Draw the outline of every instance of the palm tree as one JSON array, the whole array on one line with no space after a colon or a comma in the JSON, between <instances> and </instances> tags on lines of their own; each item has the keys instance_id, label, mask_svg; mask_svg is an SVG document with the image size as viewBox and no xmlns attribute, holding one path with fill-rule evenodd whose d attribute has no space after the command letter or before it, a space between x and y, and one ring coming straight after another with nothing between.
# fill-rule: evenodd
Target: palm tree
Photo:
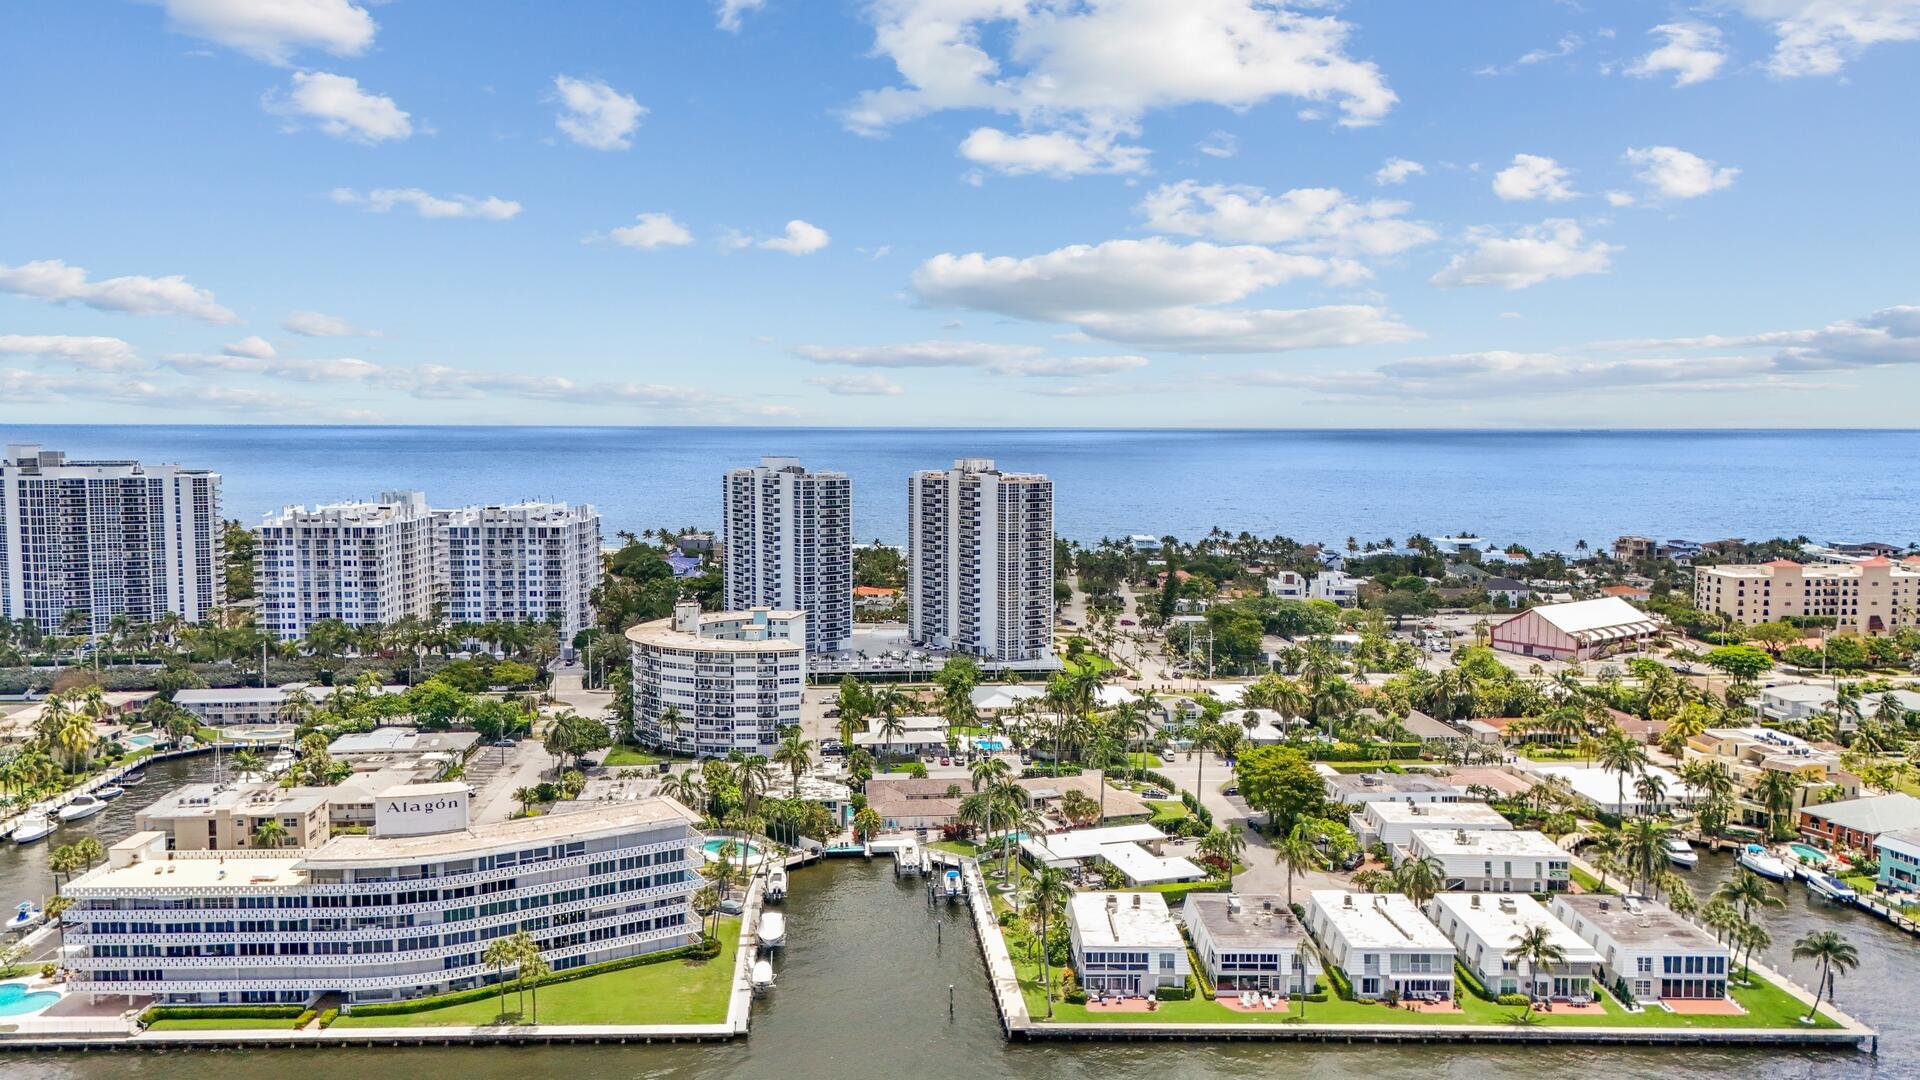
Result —
<instances>
[{"instance_id":1,"label":"palm tree","mask_svg":"<svg viewBox=\"0 0 1920 1080\"><path fill-rule=\"evenodd\" d=\"M531 807L538 799L538 789L532 786L523 786L513 791L513 797L521 806L521 817L527 817L531 812Z\"/></svg>"},{"instance_id":2,"label":"palm tree","mask_svg":"<svg viewBox=\"0 0 1920 1080\"><path fill-rule=\"evenodd\" d=\"M1802 1022L1812 1022L1815 1018L1823 996L1830 990L1834 978L1855 968L1859 962L1857 950L1845 937L1832 930L1820 930L1801 938L1795 942L1792 951L1793 958L1816 960L1820 966L1815 998L1809 1012Z\"/></svg>"},{"instance_id":3,"label":"palm tree","mask_svg":"<svg viewBox=\"0 0 1920 1080\"><path fill-rule=\"evenodd\" d=\"M693 810L703 811L705 802L705 787L698 773L689 770L681 773L671 773L659 782L659 793L667 797L672 798Z\"/></svg>"},{"instance_id":4,"label":"palm tree","mask_svg":"<svg viewBox=\"0 0 1920 1080\"><path fill-rule=\"evenodd\" d=\"M1765 880L1748 870L1741 868L1712 894L1714 900L1724 902L1737 909L1742 918L1750 918L1755 908L1784 908L1784 902L1769 886Z\"/></svg>"},{"instance_id":5,"label":"palm tree","mask_svg":"<svg viewBox=\"0 0 1920 1080\"><path fill-rule=\"evenodd\" d=\"M983 843L991 838L994 805L1001 799L1000 785L1006 782L1011 773L1011 767L1005 759L996 755L976 760L969 768L972 788L976 793L985 790L982 838Z\"/></svg>"},{"instance_id":6,"label":"palm tree","mask_svg":"<svg viewBox=\"0 0 1920 1080\"><path fill-rule=\"evenodd\" d=\"M286 829L276 818L264 818L253 829L251 841L256 848L276 848L282 846L288 834Z\"/></svg>"},{"instance_id":7,"label":"palm tree","mask_svg":"<svg viewBox=\"0 0 1920 1080\"><path fill-rule=\"evenodd\" d=\"M1651 885L1667 864L1665 845L1670 827L1666 823L1650 818L1636 818L1626 824L1620 835L1620 853L1627 871L1635 883L1645 882Z\"/></svg>"},{"instance_id":8,"label":"palm tree","mask_svg":"<svg viewBox=\"0 0 1920 1080\"><path fill-rule=\"evenodd\" d=\"M507 940L516 942L516 950L519 954L518 980L532 991L532 1022L537 1025L537 996L539 981L551 972L551 968L542 955L537 941L524 931L518 931Z\"/></svg>"},{"instance_id":9,"label":"palm tree","mask_svg":"<svg viewBox=\"0 0 1920 1080\"><path fill-rule=\"evenodd\" d=\"M794 797L799 798L798 780L812 765L812 742L804 738L800 729L794 726L788 733L776 749L772 757L773 763L787 766L792 776Z\"/></svg>"},{"instance_id":10,"label":"palm tree","mask_svg":"<svg viewBox=\"0 0 1920 1080\"><path fill-rule=\"evenodd\" d=\"M1753 794L1768 812L1768 835L1776 840L1790 835L1790 819L1783 822L1791 812L1804 782L1798 774L1768 768L1753 786ZM1789 827L1783 830L1783 824Z\"/></svg>"},{"instance_id":11,"label":"palm tree","mask_svg":"<svg viewBox=\"0 0 1920 1080\"><path fill-rule=\"evenodd\" d=\"M488 944L482 954L482 962L495 969L498 1000L497 1020L501 1022L505 1021L504 1000L504 992L506 988L505 970L518 962L518 954L511 938L498 938Z\"/></svg>"},{"instance_id":12,"label":"palm tree","mask_svg":"<svg viewBox=\"0 0 1920 1080\"><path fill-rule=\"evenodd\" d=\"M1054 867L1042 866L1035 871L1029 880L1026 897L1026 909L1028 917L1039 921L1039 943L1041 966L1041 982L1047 997L1047 1018L1053 1016L1053 996L1051 988L1047 945L1050 922L1065 906L1072 895L1064 870Z\"/></svg>"},{"instance_id":13,"label":"palm tree","mask_svg":"<svg viewBox=\"0 0 1920 1080\"><path fill-rule=\"evenodd\" d=\"M658 721L660 729L664 732L669 764L672 763L678 737L684 725L684 716L674 705L668 705L662 711Z\"/></svg>"},{"instance_id":14,"label":"palm tree","mask_svg":"<svg viewBox=\"0 0 1920 1080\"><path fill-rule=\"evenodd\" d=\"M1530 1017L1532 1004L1538 988L1537 983L1540 970L1565 961L1565 951L1554 941L1551 930L1543 923L1529 926L1516 937L1505 955L1510 962L1526 965L1529 976L1525 984L1528 1001L1522 1020Z\"/></svg>"},{"instance_id":15,"label":"palm tree","mask_svg":"<svg viewBox=\"0 0 1920 1080\"><path fill-rule=\"evenodd\" d=\"M718 912L721 899L719 890L710 884L702 887L695 892L690 901L693 910L701 917L703 934L706 931L706 918Z\"/></svg>"},{"instance_id":16,"label":"palm tree","mask_svg":"<svg viewBox=\"0 0 1920 1080\"><path fill-rule=\"evenodd\" d=\"M1318 865L1318 851L1306 831L1305 824L1297 824L1287 835L1279 839L1274 845L1276 863L1286 865L1287 902L1290 910L1293 905L1293 887L1295 876Z\"/></svg>"},{"instance_id":17,"label":"palm tree","mask_svg":"<svg viewBox=\"0 0 1920 1080\"><path fill-rule=\"evenodd\" d=\"M855 834L864 841L870 840L872 836L883 828L883 821L879 813L870 806L863 806L854 815L851 823Z\"/></svg>"},{"instance_id":18,"label":"palm tree","mask_svg":"<svg viewBox=\"0 0 1920 1080\"><path fill-rule=\"evenodd\" d=\"M1445 866L1435 857L1430 856L1425 858L1408 858L1393 870L1392 878L1396 890L1406 895L1416 907L1423 907L1440 892L1446 889Z\"/></svg>"},{"instance_id":19,"label":"palm tree","mask_svg":"<svg viewBox=\"0 0 1920 1080\"><path fill-rule=\"evenodd\" d=\"M1616 810L1624 816L1626 812L1624 793L1627 777L1644 771L1650 764L1650 759L1644 746L1622 733L1611 733L1602 737L1598 744L1596 759L1602 770L1616 773L1617 794Z\"/></svg>"},{"instance_id":20,"label":"palm tree","mask_svg":"<svg viewBox=\"0 0 1920 1080\"><path fill-rule=\"evenodd\" d=\"M1227 892L1232 892L1235 871L1235 864L1240 854L1244 852L1247 846L1246 838L1240 829L1226 826L1216 826L1199 842L1198 849L1202 855L1220 860L1224 869Z\"/></svg>"}]
</instances>

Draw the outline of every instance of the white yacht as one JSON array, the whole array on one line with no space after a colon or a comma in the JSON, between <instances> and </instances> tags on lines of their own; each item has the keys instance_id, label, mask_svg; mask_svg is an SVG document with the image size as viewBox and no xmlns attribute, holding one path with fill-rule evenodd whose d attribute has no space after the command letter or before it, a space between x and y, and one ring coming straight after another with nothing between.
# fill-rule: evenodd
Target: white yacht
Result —
<instances>
[{"instance_id":1,"label":"white yacht","mask_svg":"<svg viewBox=\"0 0 1920 1080\"><path fill-rule=\"evenodd\" d=\"M752 964L750 977L752 991L756 994L763 994L774 986L775 977L771 964L767 960L759 959Z\"/></svg>"},{"instance_id":2,"label":"white yacht","mask_svg":"<svg viewBox=\"0 0 1920 1080\"><path fill-rule=\"evenodd\" d=\"M766 889L766 898L770 901L783 901L787 895L788 887L788 876L785 867L775 866L769 873Z\"/></svg>"},{"instance_id":3,"label":"white yacht","mask_svg":"<svg viewBox=\"0 0 1920 1080\"><path fill-rule=\"evenodd\" d=\"M22 818L10 835L11 840L18 844L32 843L50 835L54 830L55 826L52 820L43 813L35 813Z\"/></svg>"},{"instance_id":4,"label":"white yacht","mask_svg":"<svg viewBox=\"0 0 1920 1080\"><path fill-rule=\"evenodd\" d=\"M1857 892L1843 880L1831 874L1821 871L1814 871L1805 879L1810 892L1829 901L1841 903L1853 903L1857 898Z\"/></svg>"},{"instance_id":5,"label":"white yacht","mask_svg":"<svg viewBox=\"0 0 1920 1080\"><path fill-rule=\"evenodd\" d=\"M1762 877L1777 881L1789 881L1793 875L1791 869L1786 862L1770 852L1764 846L1757 844L1747 844L1735 860L1739 865Z\"/></svg>"},{"instance_id":6,"label":"white yacht","mask_svg":"<svg viewBox=\"0 0 1920 1080\"><path fill-rule=\"evenodd\" d=\"M105 809L106 801L92 794L81 794L76 796L58 811L57 816L61 822L70 822L80 820L91 816Z\"/></svg>"},{"instance_id":7,"label":"white yacht","mask_svg":"<svg viewBox=\"0 0 1920 1080\"><path fill-rule=\"evenodd\" d=\"M760 917L757 936L759 945L764 949L773 949L783 947L785 943L785 934L784 917L776 912L765 912Z\"/></svg>"},{"instance_id":8,"label":"white yacht","mask_svg":"<svg viewBox=\"0 0 1920 1080\"><path fill-rule=\"evenodd\" d=\"M1671 837L1664 841L1664 851L1669 862L1676 866L1689 869L1698 865L1699 857L1685 838Z\"/></svg>"}]
</instances>

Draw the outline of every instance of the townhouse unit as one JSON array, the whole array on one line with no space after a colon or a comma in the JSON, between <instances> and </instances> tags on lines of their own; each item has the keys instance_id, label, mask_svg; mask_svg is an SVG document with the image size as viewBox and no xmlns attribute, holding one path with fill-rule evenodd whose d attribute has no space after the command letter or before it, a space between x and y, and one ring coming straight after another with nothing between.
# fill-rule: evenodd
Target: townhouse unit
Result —
<instances>
[{"instance_id":1,"label":"townhouse unit","mask_svg":"<svg viewBox=\"0 0 1920 1080\"><path fill-rule=\"evenodd\" d=\"M1565 891L1569 887L1570 857L1553 840L1533 830L1500 831L1443 829L1414 829L1404 851L1409 859L1435 858L1443 868L1446 889L1453 891L1512 893L1548 893Z\"/></svg>"},{"instance_id":2,"label":"townhouse unit","mask_svg":"<svg viewBox=\"0 0 1920 1080\"><path fill-rule=\"evenodd\" d=\"M1317 890L1312 892L1306 915L1307 927L1325 955L1346 977L1356 998L1370 1001L1390 994L1429 1000L1452 1000L1454 947L1448 939L1406 896L1394 893L1358 893L1339 890Z\"/></svg>"},{"instance_id":3,"label":"townhouse unit","mask_svg":"<svg viewBox=\"0 0 1920 1080\"><path fill-rule=\"evenodd\" d=\"M1800 808L1797 827L1801 835L1832 849L1847 849L1865 852L1873 850L1875 839L1883 833L1920 828L1920 799L1902 792L1840 801L1806 805Z\"/></svg>"},{"instance_id":4,"label":"townhouse unit","mask_svg":"<svg viewBox=\"0 0 1920 1080\"><path fill-rule=\"evenodd\" d=\"M593 506L546 502L525 502L498 506L474 506L433 512L436 548L436 583L444 619L449 623L526 622L554 624L564 642L595 623L591 594L601 581L601 519Z\"/></svg>"},{"instance_id":5,"label":"townhouse unit","mask_svg":"<svg viewBox=\"0 0 1920 1080\"><path fill-rule=\"evenodd\" d=\"M1290 912L1282 895L1189 893L1183 908L1183 920L1207 979L1219 993L1258 991L1282 994L1309 993L1313 990L1318 969L1307 946L1306 927Z\"/></svg>"},{"instance_id":6,"label":"townhouse unit","mask_svg":"<svg viewBox=\"0 0 1920 1080\"><path fill-rule=\"evenodd\" d=\"M554 971L692 944L700 926L690 907L702 839L695 813L668 799L594 805L591 813L557 814L468 827L464 797L431 787L385 798L371 834L335 837L313 848L270 851L168 851L165 832L138 831L110 848L107 862L70 882L64 964L72 972L66 989L89 998L142 994L161 1004L309 1003L335 993L354 1003L395 1000L486 985L502 975L481 960L488 941L522 931L531 934Z\"/></svg>"},{"instance_id":7,"label":"townhouse unit","mask_svg":"<svg viewBox=\"0 0 1920 1080\"><path fill-rule=\"evenodd\" d=\"M334 619L352 626L388 624L404 618L431 618L436 597L435 523L423 492L384 492L377 501L336 503L314 507L290 506L266 517L259 529L254 570L260 629L282 641L304 638L314 623Z\"/></svg>"},{"instance_id":8,"label":"townhouse unit","mask_svg":"<svg viewBox=\"0 0 1920 1080\"><path fill-rule=\"evenodd\" d=\"M758 609L702 614L697 602L678 603L672 617L634 626L625 634L632 646L633 705L636 728L647 743L679 753L722 758L733 752L771 754L782 727L798 726L807 665L805 612Z\"/></svg>"},{"instance_id":9,"label":"townhouse unit","mask_svg":"<svg viewBox=\"0 0 1920 1080\"><path fill-rule=\"evenodd\" d=\"M1820 713L1830 713L1834 718L1836 732L1849 732L1857 727L1856 717L1851 711L1835 708L1841 701L1841 693L1832 686L1809 683L1792 683L1761 688L1756 699L1756 706L1763 717L1783 722L1804 720ZM1854 700L1861 715L1873 716L1885 698L1891 697L1894 707L1906 714L1920 713L1920 691L1896 689L1882 693L1862 694Z\"/></svg>"},{"instance_id":10,"label":"townhouse unit","mask_svg":"<svg viewBox=\"0 0 1920 1080\"><path fill-rule=\"evenodd\" d=\"M190 622L204 621L225 601L219 473L132 461L68 461L63 453L31 444L10 444L0 462L0 616L17 621L31 620L45 633L98 635L107 632L118 618L134 624L155 622L170 614Z\"/></svg>"},{"instance_id":11,"label":"townhouse unit","mask_svg":"<svg viewBox=\"0 0 1920 1080\"><path fill-rule=\"evenodd\" d=\"M1513 828L1511 822L1487 803L1476 801L1463 801L1448 803L1411 803L1382 801L1366 803L1358 813L1350 815L1349 823L1363 844L1383 843L1392 848L1406 848L1415 829L1435 829L1481 831L1507 831Z\"/></svg>"},{"instance_id":12,"label":"townhouse unit","mask_svg":"<svg viewBox=\"0 0 1920 1080\"><path fill-rule=\"evenodd\" d=\"M1874 840L1873 850L1878 862L1877 882L1881 890L1889 892L1920 892L1920 828L1903 828L1880 833Z\"/></svg>"},{"instance_id":13,"label":"townhouse unit","mask_svg":"<svg viewBox=\"0 0 1920 1080\"><path fill-rule=\"evenodd\" d=\"M1295 600L1306 600L1309 594L1309 577L1291 570L1282 570L1267 578L1265 583L1267 595L1273 598Z\"/></svg>"},{"instance_id":14,"label":"townhouse unit","mask_svg":"<svg viewBox=\"0 0 1920 1080\"><path fill-rule=\"evenodd\" d=\"M990 459L959 459L952 469L915 472L908 484L908 590L910 638L917 644L1000 662L1024 662L1051 658L1054 603L1053 484L1044 475L1001 472Z\"/></svg>"},{"instance_id":15,"label":"townhouse unit","mask_svg":"<svg viewBox=\"0 0 1920 1080\"><path fill-rule=\"evenodd\" d=\"M1593 979L1602 957L1590 943L1553 917L1543 905L1526 895L1493 896L1476 893L1444 893L1429 901L1428 912L1433 922L1453 942L1462 964L1476 975L1490 994L1524 993L1535 999L1586 1000L1594 995ZM1514 953L1523 935L1542 926L1562 958L1542 966Z\"/></svg>"},{"instance_id":16,"label":"townhouse unit","mask_svg":"<svg viewBox=\"0 0 1920 1080\"><path fill-rule=\"evenodd\" d=\"M1423 773L1337 773L1323 778L1329 798L1334 803L1359 806L1377 802L1428 803L1450 803L1462 801L1465 797L1463 789L1445 778Z\"/></svg>"},{"instance_id":17,"label":"townhouse unit","mask_svg":"<svg viewBox=\"0 0 1920 1080\"><path fill-rule=\"evenodd\" d=\"M1350 575L1341 570L1329 569L1313 576L1306 593L1309 599L1324 600L1346 607L1354 606L1358 601L1360 586L1365 583L1366 579Z\"/></svg>"},{"instance_id":18,"label":"townhouse unit","mask_svg":"<svg viewBox=\"0 0 1920 1080\"><path fill-rule=\"evenodd\" d=\"M760 607L807 612L807 647L812 653L847 649L852 633L852 592L851 481L844 472L809 472L793 457L765 457L759 466L727 471L723 484L725 605L734 611Z\"/></svg>"},{"instance_id":19,"label":"townhouse unit","mask_svg":"<svg viewBox=\"0 0 1920 1080\"><path fill-rule=\"evenodd\" d=\"M1908 556L1898 561L1881 554L1847 564L1804 564L1782 559L1762 564L1701 566L1695 569L1694 602L1699 609L1725 614L1743 623L1754 624L1801 616L1831 617L1837 629L1867 635L1885 635L1906 627L1920 626L1920 556Z\"/></svg>"},{"instance_id":20,"label":"townhouse unit","mask_svg":"<svg viewBox=\"0 0 1920 1080\"><path fill-rule=\"evenodd\" d=\"M1549 912L1594 948L1601 958L1601 975L1611 988L1625 987L1635 1001L1720 999L1726 997L1731 951L1713 935L1660 902L1644 898L1584 894L1554 897Z\"/></svg>"},{"instance_id":21,"label":"townhouse unit","mask_svg":"<svg viewBox=\"0 0 1920 1080\"><path fill-rule=\"evenodd\" d=\"M1832 788L1844 799L1858 795L1861 781L1841 767L1838 747L1817 745L1783 731L1757 726L1734 728L1710 728L1688 739L1685 754L1688 759L1703 758L1724 764L1736 782L1735 822L1748 825L1766 825L1771 814L1758 795L1761 777L1770 772L1786 772L1798 778L1792 811L1831 800L1825 794Z\"/></svg>"},{"instance_id":22,"label":"townhouse unit","mask_svg":"<svg viewBox=\"0 0 1920 1080\"><path fill-rule=\"evenodd\" d=\"M248 851L264 848L316 848L330 838L329 788L281 788L277 783L187 784L137 812L134 824L138 832L163 834L165 851ZM262 829L270 822L278 834L277 841Z\"/></svg>"},{"instance_id":23,"label":"townhouse unit","mask_svg":"<svg viewBox=\"0 0 1920 1080\"><path fill-rule=\"evenodd\" d=\"M1072 963L1082 987L1090 992L1126 996L1152 995L1159 986L1184 986L1191 971L1186 942L1159 892L1084 892L1074 894L1067 911Z\"/></svg>"}]
</instances>

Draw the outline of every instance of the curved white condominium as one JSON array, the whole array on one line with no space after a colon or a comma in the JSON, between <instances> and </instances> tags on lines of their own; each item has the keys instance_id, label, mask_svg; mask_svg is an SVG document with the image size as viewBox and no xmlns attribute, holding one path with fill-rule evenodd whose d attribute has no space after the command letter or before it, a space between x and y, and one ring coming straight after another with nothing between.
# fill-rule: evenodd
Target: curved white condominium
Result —
<instances>
[{"instance_id":1,"label":"curved white condominium","mask_svg":"<svg viewBox=\"0 0 1920 1080\"><path fill-rule=\"evenodd\" d=\"M684 602L676 606L674 617L634 626L625 635L633 646L633 695L636 728L644 741L691 755L723 757L735 751L750 754L771 754L782 727L799 725L801 699L806 677L806 612L759 609L701 614L697 603Z\"/></svg>"}]
</instances>

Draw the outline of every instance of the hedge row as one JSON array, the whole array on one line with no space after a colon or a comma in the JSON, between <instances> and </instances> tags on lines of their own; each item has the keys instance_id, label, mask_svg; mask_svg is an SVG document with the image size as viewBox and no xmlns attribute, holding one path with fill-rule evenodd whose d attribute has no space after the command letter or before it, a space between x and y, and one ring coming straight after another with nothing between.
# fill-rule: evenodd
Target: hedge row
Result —
<instances>
[{"instance_id":1,"label":"hedge row","mask_svg":"<svg viewBox=\"0 0 1920 1080\"><path fill-rule=\"evenodd\" d=\"M533 981L529 986L547 986L634 967L681 959L712 959L720 953L720 942L715 938L706 935L700 944L594 964L555 973ZM364 1016L403 1015L482 1000L500 994L499 984L494 984L451 993L391 1003L378 1003L354 1006L351 1011L353 1015Z\"/></svg>"},{"instance_id":2,"label":"hedge row","mask_svg":"<svg viewBox=\"0 0 1920 1080\"><path fill-rule=\"evenodd\" d=\"M266 1005L244 1006L222 1005L160 1005L150 1007L139 1016L140 1024L147 1025L160 1020L221 1019L295 1019L303 1013L302 1007L294 1005Z\"/></svg>"},{"instance_id":3,"label":"hedge row","mask_svg":"<svg viewBox=\"0 0 1920 1080\"><path fill-rule=\"evenodd\" d=\"M1493 1000L1493 996L1480 979L1456 959L1454 969L1456 978L1468 992L1483 1000Z\"/></svg>"},{"instance_id":4,"label":"hedge row","mask_svg":"<svg viewBox=\"0 0 1920 1080\"><path fill-rule=\"evenodd\" d=\"M1195 995L1194 979L1190 976L1181 986L1160 985L1155 989L1155 997L1162 1001L1183 1001L1192 1000Z\"/></svg>"},{"instance_id":5,"label":"hedge row","mask_svg":"<svg viewBox=\"0 0 1920 1080\"><path fill-rule=\"evenodd\" d=\"M1193 948L1189 946L1187 950L1193 979L1197 984L1200 995L1206 1000L1211 1001L1216 1000L1216 987L1206 978L1204 966Z\"/></svg>"},{"instance_id":6,"label":"hedge row","mask_svg":"<svg viewBox=\"0 0 1920 1080\"><path fill-rule=\"evenodd\" d=\"M1337 966L1329 966L1325 969L1334 992L1340 1000L1347 1001L1354 1000L1352 988L1344 972Z\"/></svg>"}]
</instances>

